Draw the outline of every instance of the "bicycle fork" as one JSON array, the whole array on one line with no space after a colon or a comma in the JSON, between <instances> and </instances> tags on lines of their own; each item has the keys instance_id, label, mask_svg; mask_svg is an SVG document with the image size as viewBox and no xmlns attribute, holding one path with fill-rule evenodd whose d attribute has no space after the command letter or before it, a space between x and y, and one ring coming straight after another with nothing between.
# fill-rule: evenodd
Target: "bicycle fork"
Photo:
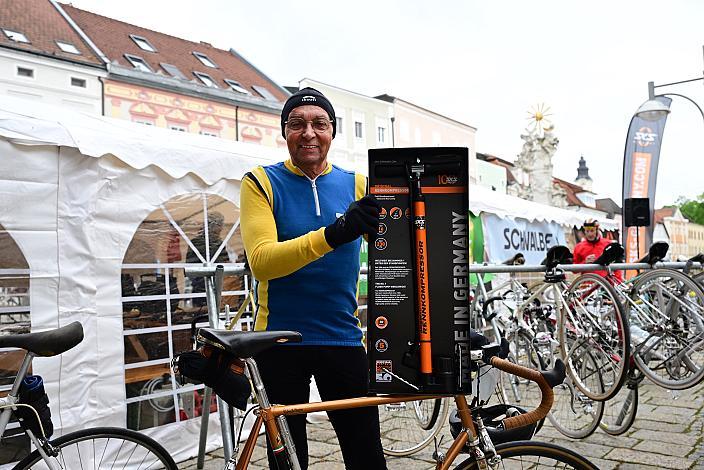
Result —
<instances>
[{"instance_id":1,"label":"bicycle fork","mask_svg":"<svg viewBox=\"0 0 704 470\"><path fill-rule=\"evenodd\" d=\"M481 418L477 416L477 425L474 424L472 415L465 396L461 395L455 397L458 415L462 424L462 432L466 437L456 439L453 444L448 450L447 455L438 454L436 469L446 468L446 461L453 462L464 446L468 450L470 455L476 463L478 468L482 470L492 470L498 468L501 462L501 458L497 453L494 447L487 430Z\"/></svg>"}]
</instances>

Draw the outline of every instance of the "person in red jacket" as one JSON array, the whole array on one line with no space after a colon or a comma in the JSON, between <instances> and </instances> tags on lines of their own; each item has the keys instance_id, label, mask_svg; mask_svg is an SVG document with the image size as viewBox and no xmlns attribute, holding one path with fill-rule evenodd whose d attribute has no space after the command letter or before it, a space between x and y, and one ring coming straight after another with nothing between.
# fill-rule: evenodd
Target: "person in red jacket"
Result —
<instances>
[{"instance_id":1,"label":"person in red jacket","mask_svg":"<svg viewBox=\"0 0 704 470\"><path fill-rule=\"evenodd\" d=\"M607 245L613 242L613 240L609 240L601 236L599 229L599 222L595 219L586 219L583 225L583 230L585 238L576 245L573 252L573 264L586 264L593 263L602 253ZM614 271L614 275L620 281L624 280L622 271ZM604 270L597 270L592 272L601 276L606 277L608 272Z\"/></svg>"}]
</instances>

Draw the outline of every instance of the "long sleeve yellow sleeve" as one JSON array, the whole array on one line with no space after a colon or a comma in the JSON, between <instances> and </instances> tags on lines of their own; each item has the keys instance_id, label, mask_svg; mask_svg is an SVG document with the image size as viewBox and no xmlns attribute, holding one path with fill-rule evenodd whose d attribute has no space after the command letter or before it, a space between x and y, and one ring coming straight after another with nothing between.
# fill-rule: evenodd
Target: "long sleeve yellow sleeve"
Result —
<instances>
[{"instance_id":1,"label":"long sleeve yellow sleeve","mask_svg":"<svg viewBox=\"0 0 704 470\"><path fill-rule=\"evenodd\" d=\"M252 172L262 186L261 190L249 176L242 179L240 195L240 223L242 239L252 273L259 280L266 281L285 276L294 272L313 261L320 258L333 249L325 241L324 232L324 227L291 240L279 242L272 207L272 199L273 195L269 182L263 169L259 167Z\"/></svg>"}]
</instances>

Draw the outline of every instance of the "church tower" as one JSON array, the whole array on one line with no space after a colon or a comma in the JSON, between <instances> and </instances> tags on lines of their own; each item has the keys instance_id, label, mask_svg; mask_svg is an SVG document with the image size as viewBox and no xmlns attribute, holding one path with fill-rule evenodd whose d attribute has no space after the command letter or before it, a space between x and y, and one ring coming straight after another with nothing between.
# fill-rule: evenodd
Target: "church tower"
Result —
<instances>
[{"instance_id":1,"label":"church tower","mask_svg":"<svg viewBox=\"0 0 704 470\"><path fill-rule=\"evenodd\" d=\"M575 183L580 186L584 189L588 191L592 190L593 181L589 174L589 170L586 164L586 162L582 154L579 161L578 173Z\"/></svg>"}]
</instances>

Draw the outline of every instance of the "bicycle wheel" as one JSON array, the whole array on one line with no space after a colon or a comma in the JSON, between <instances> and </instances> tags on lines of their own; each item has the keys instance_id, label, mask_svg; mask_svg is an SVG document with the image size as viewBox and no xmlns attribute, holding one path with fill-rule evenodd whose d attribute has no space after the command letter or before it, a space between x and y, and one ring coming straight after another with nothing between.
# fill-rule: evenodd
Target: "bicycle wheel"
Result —
<instances>
[{"instance_id":1,"label":"bicycle wheel","mask_svg":"<svg viewBox=\"0 0 704 470\"><path fill-rule=\"evenodd\" d=\"M567 372L575 386L585 395L593 400L604 401L616 395L624 382L628 367L628 361L624 359L630 357L630 333L626 316L616 291L603 277L593 274L583 274L574 280L564 295L559 331L560 348ZM589 351L595 359L597 367L592 370L578 367L578 363L573 361L573 357L581 357L582 351ZM601 382L591 380L591 374L601 374ZM593 389L591 385L599 385L600 389Z\"/></svg>"},{"instance_id":2,"label":"bicycle wheel","mask_svg":"<svg viewBox=\"0 0 704 470\"><path fill-rule=\"evenodd\" d=\"M598 470L598 467L585 458L574 452L558 445L531 441L516 441L496 445L497 454L501 457L501 462L497 468L502 469L528 468L533 469L553 468L587 470ZM471 457L458 465L455 469L462 470L473 470L479 468L475 460Z\"/></svg>"},{"instance_id":3,"label":"bicycle wheel","mask_svg":"<svg viewBox=\"0 0 704 470\"><path fill-rule=\"evenodd\" d=\"M138 432L126 429L102 427L86 429L64 435L50 442L58 452L57 456L53 458L63 470L86 469L128 469L132 470L145 469L157 469L178 470L177 465L169 454L162 446L152 439ZM13 470L36 469L49 469L47 464L36 449L19 463Z\"/></svg>"},{"instance_id":4,"label":"bicycle wheel","mask_svg":"<svg viewBox=\"0 0 704 470\"><path fill-rule=\"evenodd\" d=\"M447 421L449 406L449 399L435 399L383 405L378 405L382 446L385 454L393 456L407 456L417 452L429 445L440 431Z\"/></svg>"},{"instance_id":5,"label":"bicycle wheel","mask_svg":"<svg viewBox=\"0 0 704 470\"><path fill-rule=\"evenodd\" d=\"M638 385L642 377L642 373L636 369L629 372L628 376L624 385L617 395L611 399L603 403L604 410L599 427L608 434L616 436L621 435L630 429L636 417L638 406ZM640 374L640 379L635 375L636 373Z\"/></svg>"},{"instance_id":6,"label":"bicycle wheel","mask_svg":"<svg viewBox=\"0 0 704 470\"><path fill-rule=\"evenodd\" d=\"M554 402L547 419L559 432L568 437L575 439L585 438L592 434L598 427L604 410L604 402L597 401L588 397L575 387L570 378L566 377L563 383L553 388L554 394ZM597 366L592 354L585 351L581 358L574 358L575 362L581 370L580 375L588 376L590 381L589 385L591 390L599 390L601 386L601 376L597 374L591 374L587 371L594 370Z\"/></svg>"},{"instance_id":7,"label":"bicycle wheel","mask_svg":"<svg viewBox=\"0 0 704 470\"><path fill-rule=\"evenodd\" d=\"M536 383L513 375L501 372L501 384L504 388L504 393L508 397L510 402L518 404L527 409L531 409L535 407L539 404L541 395L540 390ZM516 364L532 369L539 370L543 370L539 356L532 339L528 333L523 331L515 331L508 336L507 340L509 344L509 353L508 360Z\"/></svg>"},{"instance_id":8,"label":"bicycle wheel","mask_svg":"<svg viewBox=\"0 0 704 470\"><path fill-rule=\"evenodd\" d=\"M704 271L701 272L692 277L698 284L704 288Z\"/></svg>"},{"instance_id":9,"label":"bicycle wheel","mask_svg":"<svg viewBox=\"0 0 704 470\"><path fill-rule=\"evenodd\" d=\"M698 384L704 377L704 290L689 277L677 271L668 269L656 269L639 276L633 284L631 295L635 305L631 308L631 325L644 331L645 335L634 348L633 354L636 365L650 380L662 387L674 390L683 390Z\"/></svg>"}]
</instances>

